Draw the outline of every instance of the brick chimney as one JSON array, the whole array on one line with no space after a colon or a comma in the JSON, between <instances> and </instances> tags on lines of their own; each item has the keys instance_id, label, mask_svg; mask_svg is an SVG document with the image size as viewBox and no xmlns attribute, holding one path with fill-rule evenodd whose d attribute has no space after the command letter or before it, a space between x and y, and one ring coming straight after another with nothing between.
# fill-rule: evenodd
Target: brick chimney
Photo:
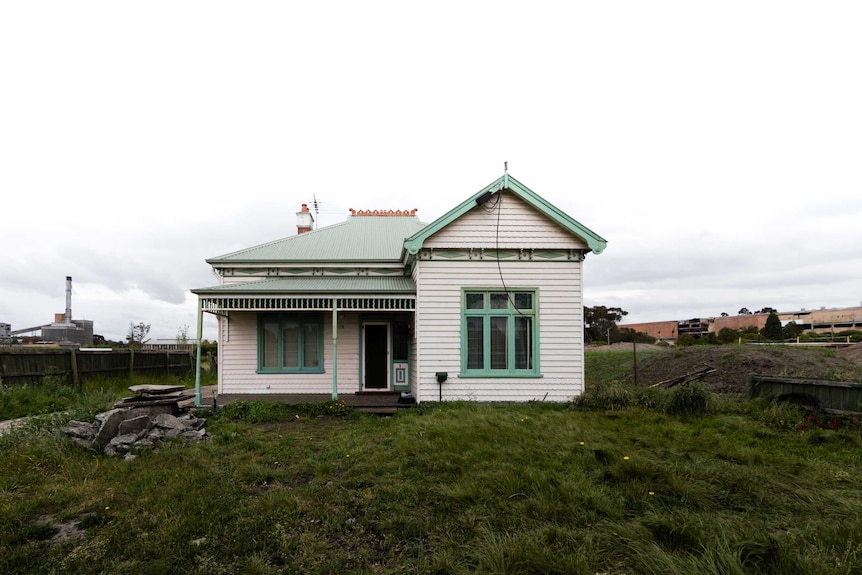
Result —
<instances>
[{"instance_id":1,"label":"brick chimney","mask_svg":"<svg viewBox=\"0 0 862 575\"><path fill-rule=\"evenodd\" d=\"M307 204L301 204L301 211L297 212L297 233L300 234L312 231L313 227L314 219L308 208Z\"/></svg>"}]
</instances>

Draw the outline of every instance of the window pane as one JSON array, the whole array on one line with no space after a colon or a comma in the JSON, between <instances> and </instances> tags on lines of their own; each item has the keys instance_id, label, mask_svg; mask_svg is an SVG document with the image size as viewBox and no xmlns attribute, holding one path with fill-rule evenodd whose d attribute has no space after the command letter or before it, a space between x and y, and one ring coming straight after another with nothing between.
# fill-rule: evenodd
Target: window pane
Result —
<instances>
[{"instance_id":1,"label":"window pane","mask_svg":"<svg viewBox=\"0 0 862 575\"><path fill-rule=\"evenodd\" d=\"M303 367L307 369L319 367L320 363L319 350L319 342L320 328L319 324L313 323L307 323L302 327L304 328L303 335Z\"/></svg>"},{"instance_id":2,"label":"window pane","mask_svg":"<svg viewBox=\"0 0 862 575\"><path fill-rule=\"evenodd\" d=\"M484 369L484 340L483 317L467 317L467 369Z\"/></svg>"},{"instance_id":3,"label":"window pane","mask_svg":"<svg viewBox=\"0 0 862 575\"><path fill-rule=\"evenodd\" d=\"M283 325L283 367L288 368L299 368L299 343L300 337L299 324L296 322L285 322Z\"/></svg>"},{"instance_id":4,"label":"window pane","mask_svg":"<svg viewBox=\"0 0 862 575\"><path fill-rule=\"evenodd\" d=\"M466 309L484 309L484 293L466 293Z\"/></svg>"},{"instance_id":5,"label":"window pane","mask_svg":"<svg viewBox=\"0 0 862 575\"><path fill-rule=\"evenodd\" d=\"M515 369L532 369L532 318L526 317L515 317L515 335Z\"/></svg>"},{"instance_id":6,"label":"window pane","mask_svg":"<svg viewBox=\"0 0 862 575\"><path fill-rule=\"evenodd\" d=\"M527 293L514 293L514 299L515 307L520 310L529 310L533 309L533 294Z\"/></svg>"},{"instance_id":7,"label":"window pane","mask_svg":"<svg viewBox=\"0 0 862 575\"><path fill-rule=\"evenodd\" d=\"M265 321L263 324L263 339L262 362L262 367L267 368L278 368L278 335L279 329L278 322L272 321Z\"/></svg>"},{"instance_id":8,"label":"window pane","mask_svg":"<svg viewBox=\"0 0 862 575\"><path fill-rule=\"evenodd\" d=\"M509 299L508 294L504 292L505 293L494 293L490 294L490 309L507 309L508 307Z\"/></svg>"},{"instance_id":9,"label":"window pane","mask_svg":"<svg viewBox=\"0 0 862 575\"><path fill-rule=\"evenodd\" d=\"M491 347L491 369L503 370L508 369L507 354L508 349L507 338L507 329L508 317L490 317L491 327L491 339L490 343Z\"/></svg>"},{"instance_id":10,"label":"window pane","mask_svg":"<svg viewBox=\"0 0 862 575\"><path fill-rule=\"evenodd\" d=\"M394 323L392 328L393 330L393 361L408 361L409 339L410 341L409 325L405 322L399 322Z\"/></svg>"}]
</instances>

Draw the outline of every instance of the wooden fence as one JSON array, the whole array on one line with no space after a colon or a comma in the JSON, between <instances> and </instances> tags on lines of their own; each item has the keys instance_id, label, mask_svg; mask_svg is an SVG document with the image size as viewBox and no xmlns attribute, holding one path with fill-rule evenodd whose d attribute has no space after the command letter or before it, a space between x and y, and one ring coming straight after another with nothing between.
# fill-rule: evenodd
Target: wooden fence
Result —
<instances>
[{"instance_id":1,"label":"wooden fence","mask_svg":"<svg viewBox=\"0 0 862 575\"><path fill-rule=\"evenodd\" d=\"M826 411L842 413L859 413L862 409L862 384L855 382L820 380L774 376L768 376L751 374L747 378L747 385L744 396L749 399L761 397L798 404L813 409L822 409Z\"/></svg>"},{"instance_id":2,"label":"wooden fence","mask_svg":"<svg viewBox=\"0 0 862 575\"><path fill-rule=\"evenodd\" d=\"M0 350L0 383L7 385L40 383L45 376L59 377L71 384L77 384L87 380L130 377L134 375L159 377L170 374L182 376L195 369L196 359L193 352L168 350L158 351L123 350L87 351L60 348L24 349L7 348Z\"/></svg>"}]
</instances>

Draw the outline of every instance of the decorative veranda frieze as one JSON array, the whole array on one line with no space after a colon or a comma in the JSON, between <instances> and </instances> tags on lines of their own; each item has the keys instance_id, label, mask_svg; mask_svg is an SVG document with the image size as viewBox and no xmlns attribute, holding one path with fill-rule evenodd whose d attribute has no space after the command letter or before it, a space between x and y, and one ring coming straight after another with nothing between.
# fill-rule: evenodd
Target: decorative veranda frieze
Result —
<instances>
[{"instance_id":1,"label":"decorative veranda frieze","mask_svg":"<svg viewBox=\"0 0 862 575\"><path fill-rule=\"evenodd\" d=\"M201 308L205 312L221 315L230 311L309 311L332 310L334 306L339 310L372 311L392 311L415 310L415 296L383 297L272 297L230 297L226 296L212 297L201 297Z\"/></svg>"}]
</instances>

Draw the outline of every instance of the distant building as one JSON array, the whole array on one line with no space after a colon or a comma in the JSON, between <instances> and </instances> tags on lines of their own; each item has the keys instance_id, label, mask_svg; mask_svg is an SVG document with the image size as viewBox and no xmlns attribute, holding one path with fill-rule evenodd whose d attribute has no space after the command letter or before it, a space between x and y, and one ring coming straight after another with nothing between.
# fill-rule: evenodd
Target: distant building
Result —
<instances>
[{"instance_id":1,"label":"distant building","mask_svg":"<svg viewBox=\"0 0 862 575\"><path fill-rule=\"evenodd\" d=\"M25 328L12 331L10 324L0 323L0 337L9 337L33 332L41 330L41 342L46 343L52 343L66 345L93 346L94 340L93 320L73 320L71 307L72 281L71 276L66 276L66 312L54 314L54 323Z\"/></svg>"},{"instance_id":2,"label":"distant building","mask_svg":"<svg viewBox=\"0 0 862 575\"><path fill-rule=\"evenodd\" d=\"M151 339L141 345L141 350L195 350L197 346L195 337L191 337L183 342L176 339Z\"/></svg>"},{"instance_id":3,"label":"distant building","mask_svg":"<svg viewBox=\"0 0 862 575\"><path fill-rule=\"evenodd\" d=\"M842 308L828 308L822 307L817 310L809 310L803 309L798 311L784 312L778 312L783 325L792 321L807 330L822 333L828 333L847 330L862 330L862 306Z\"/></svg>"},{"instance_id":4,"label":"distant building","mask_svg":"<svg viewBox=\"0 0 862 575\"><path fill-rule=\"evenodd\" d=\"M69 323L63 322L56 322L47 326L43 326L41 330L41 337L43 341L67 344L76 344L82 346L89 346L93 345L93 321L89 320L73 320Z\"/></svg>"},{"instance_id":5,"label":"distant building","mask_svg":"<svg viewBox=\"0 0 862 575\"><path fill-rule=\"evenodd\" d=\"M647 334L659 340L671 342L676 340L679 335L686 334L698 338L711 333L718 334L724 327L735 330L751 327L762 329L765 325L769 314L764 313L713 317L674 321L666 321L620 324L618 328L624 328ZM804 330L819 333L834 333L847 330L862 330L862 306L857 307L827 308L823 307L817 310L803 310L786 312L777 312L783 326L793 321Z\"/></svg>"}]
</instances>

